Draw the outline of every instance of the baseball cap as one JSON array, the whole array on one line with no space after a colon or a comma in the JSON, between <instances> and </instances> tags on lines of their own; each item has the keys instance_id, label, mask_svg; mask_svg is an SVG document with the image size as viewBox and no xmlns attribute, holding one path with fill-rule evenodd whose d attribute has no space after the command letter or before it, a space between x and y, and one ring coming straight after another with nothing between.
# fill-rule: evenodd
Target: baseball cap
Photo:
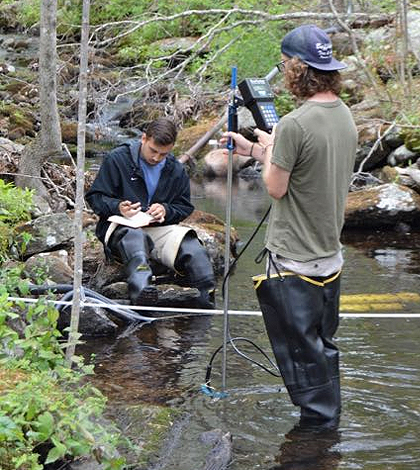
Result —
<instances>
[{"instance_id":1,"label":"baseball cap","mask_svg":"<svg viewBox=\"0 0 420 470\"><path fill-rule=\"evenodd\" d=\"M314 68L319 70L332 71L343 69L347 67L345 64L337 60L332 57L332 44L328 35L320 28L312 24L308 24L297 27L285 35L281 44L281 52L289 57L298 57L305 63Z\"/></svg>"}]
</instances>

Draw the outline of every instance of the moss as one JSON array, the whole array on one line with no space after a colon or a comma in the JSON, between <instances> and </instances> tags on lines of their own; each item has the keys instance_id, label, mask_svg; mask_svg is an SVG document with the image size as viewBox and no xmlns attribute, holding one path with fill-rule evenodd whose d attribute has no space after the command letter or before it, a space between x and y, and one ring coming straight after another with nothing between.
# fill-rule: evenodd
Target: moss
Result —
<instances>
[{"instance_id":1,"label":"moss","mask_svg":"<svg viewBox=\"0 0 420 470\"><path fill-rule=\"evenodd\" d=\"M124 432L131 442L123 452L126 456L127 460L142 468L148 466L151 461L158 455L164 440L168 436L176 418L180 416L180 411L172 408L153 405L142 404L129 407L125 410L129 423L125 423L124 426L128 433Z\"/></svg>"},{"instance_id":2,"label":"moss","mask_svg":"<svg viewBox=\"0 0 420 470\"><path fill-rule=\"evenodd\" d=\"M9 118L9 129L12 130L16 128L21 128L23 133L34 136L35 134L34 130L34 126L36 122L36 118L34 116L31 111L14 104L0 104L0 117L4 116Z\"/></svg>"}]
</instances>

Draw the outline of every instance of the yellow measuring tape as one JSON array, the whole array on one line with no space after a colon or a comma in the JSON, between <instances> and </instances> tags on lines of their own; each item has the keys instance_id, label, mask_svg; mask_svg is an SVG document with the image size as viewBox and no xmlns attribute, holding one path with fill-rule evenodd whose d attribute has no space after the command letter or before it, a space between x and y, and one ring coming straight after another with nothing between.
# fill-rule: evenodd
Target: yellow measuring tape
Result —
<instances>
[{"instance_id":1,"label":"yellow measuring tape","mask_svg":"<svg viewBox=\"0 0 420 470\"><path fill-rule=\"evenodd\" d=\"M402 292L391 294L360 294L340 295L340 311L354 312L383 311L402 311L406 309L408 304L420 304L420 294L408 292Z\"/></svg>"},{"instance_id":2,"label":"yellow measuring tape","mask_svg":"<svg viewBox=\"0 0 420 470\"><path fill-rule=\"evenodd\" d=\"M409 304L420 304L420 294L409 292L402 292L398 293L370 294L353 294L340 296L340 312L371 312L402 311L406 310ZM296 273L287 271L271 275L270 278L286 277L291 276L297 276L306 281L321 287L335 280L341 274L339 272L322 282L317 281L308 276L298 275ZM268 279L266 274L258 275L252 277L254 284L256 290L264 280Z\"/></svg>"}]
</instances>

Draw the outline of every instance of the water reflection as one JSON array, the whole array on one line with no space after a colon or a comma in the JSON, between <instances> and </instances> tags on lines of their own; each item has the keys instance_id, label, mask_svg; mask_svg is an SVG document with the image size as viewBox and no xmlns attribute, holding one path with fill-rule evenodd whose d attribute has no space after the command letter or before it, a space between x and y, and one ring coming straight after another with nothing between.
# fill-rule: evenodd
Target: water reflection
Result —
<instances>
[{"instance_id":1,"label":"water reflection","mask_svg":"<svg viewBox=\"0 0 420 470\"><path fill-rule=\"evenodd\" d=\"M261 179L257 178L246 180L236 178L232 184L232 215L235 222L240 220L241 222L250 221L254 223L260 219L266 211L269 205L268 197L264 186ZM226 179L216 178L215 179L207 180L200 182L192 182L191 187L193 202L196 207L217 215L225 220L227 195Z\"/></svg>"},{"instance_id":2,"label":"water reflection","mask_svg":"<svg viewBox=\"0 0 420 470\"><path fill-rule=\"evenodd\" d=\"M336 427L331 429L318 430L297 424L285 436L285 440L280 447L280 453L275 459L278 464L268 470L332 470L337 469L341 459L341 454L338 449L341 434Z\"/></svg>"},{"instance_id":3,"label":"water reflection","mask_svg":"<svg viewBox=\"0 0 420 470\"><path fill-rule=\"evenodd\" d=\"M85 345L78 348L78 353L87 355L94 350L95 356L95 374L92 379L93 383L101 389L114 404L122 403L133 404L140 401L155 404L165 404L174 399L180 397L180 378L194 357L191 353L191 347L199 345L203 342L211 321L211 317L197 317L193 318L158 321L153 324L140 324L120 333L117 338L90 340Z\"/></svg>"}]
</instances>

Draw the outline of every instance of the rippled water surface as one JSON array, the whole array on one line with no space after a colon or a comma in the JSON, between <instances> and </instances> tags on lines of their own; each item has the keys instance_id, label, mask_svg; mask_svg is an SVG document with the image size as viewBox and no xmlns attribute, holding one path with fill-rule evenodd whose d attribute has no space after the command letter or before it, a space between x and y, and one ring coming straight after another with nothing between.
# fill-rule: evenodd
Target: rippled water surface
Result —
<instances>
[{"instance_id":1,"label":"rippled water surface","mask_svg":"<svg viewBox=\"0 0 420 470\"><path fill-rule=\"evenodd\" d=\"M392 294L379 308L400 312L401 318L342 318L336 339L341 351L343 413L338 430L309 433L296 427L299 415L278 380L230 351L227 358L227 397L219 400L210 399L199 391L210 356L222 342L224 319L220 316L162 321L120 334L120 338L90 342L89 349L97 354L95 383L106 393L116 414L120 404L135 404L141 401L176 406L183 412L183 418L153 468L195 470L203 468L209 448L199 442L201 432L216 428L232 433L234 460L228 469L280 469L331 470L335 469L404 470L420 468L420 362L419 357L420 319L404 319L404 312L420 312L420 305L415 301L396 301L396 294L402 292L420 293L420 234L376 233L344 233L346 264L342 279L342 293L347 295L364 294ZM244 242L269 204L259 182L241 182L233 187L233 224ZM230 308L240 310L258 310L250 278L264 270L253 262L263 243L264 227L238 264L229 284ZM226 193L224 183L216 181L205 185L193 185L195 207L224 216ZM266 351L270 350L261 317L231 316L230 327L232 335L250 338ZM211 384L220 388L220 354L215 360ZM262 360L250 347L241 344L241 348L253 357Z\"/></svg>"}]
</instances>

